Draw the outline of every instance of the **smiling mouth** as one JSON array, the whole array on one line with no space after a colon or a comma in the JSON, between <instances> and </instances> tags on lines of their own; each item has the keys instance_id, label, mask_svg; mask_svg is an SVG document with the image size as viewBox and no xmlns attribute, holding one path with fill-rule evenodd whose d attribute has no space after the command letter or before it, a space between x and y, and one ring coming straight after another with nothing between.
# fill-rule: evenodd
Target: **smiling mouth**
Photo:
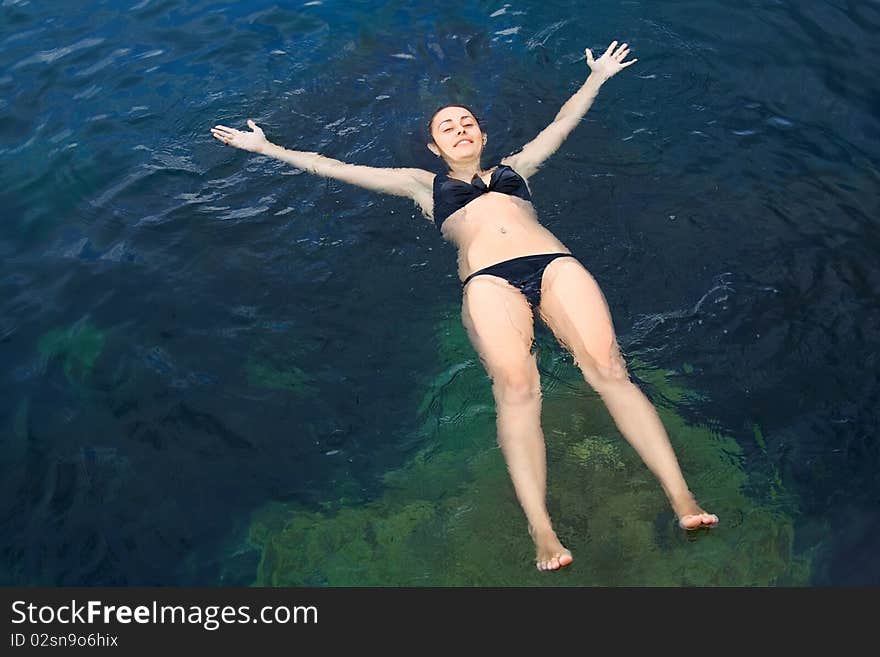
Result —
<instances>
[{"instance_id":1,"label":"smiling mouth","mask_svg":"<svg viewBox=\"0 0 880 657\"><path fill-rule=\"evenodd\" d=\"M466 138L461 140L460 140L453 146L456 147L464 142L473 143L472 140Z\"/></svg>"}]
</instances>

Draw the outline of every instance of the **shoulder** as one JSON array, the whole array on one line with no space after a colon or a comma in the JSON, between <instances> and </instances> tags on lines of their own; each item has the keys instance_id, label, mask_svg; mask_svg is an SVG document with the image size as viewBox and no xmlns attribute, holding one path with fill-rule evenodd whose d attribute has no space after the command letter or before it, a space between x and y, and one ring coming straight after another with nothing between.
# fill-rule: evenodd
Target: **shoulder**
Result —
<instances>
[{"instance_id":1,"label":"shoulder","mask_svg":"<svg viewBox=\"0 0 880 657\"><path fill-rule=\"evenodd\" d=\"M398 170L404 172L409 176L417 183L427 188L431 187L437 174L436 173L417 168L406 168Z\"/></svg>"},{"instance_id":2,"label":"shoulder","mask_svg":"<svg viewBox=\"0 0 880 657\"><path fill-rule=\"evenodd\" d=\"M499 163L500 165L516 169L519 152L518 154L509 155L501 159Z\"/></svg>"},{"instance_id":3,"label":"shoulder","mask_svg":"<svg viewBox=\"0 0 880 657\"><path fill-rule=\"evenodd\" d=\"M399 174L404 175L412 189L414 195L432 191L436 175L436 173L417 168L401 168L396 170Z\"/></svg>"},{"instance_id":4,"label":"shoulder","mask_svg":"<svg viewBox=\"0 0 880 657\"><path fill-rule=\"evenodd\" d=\"M436 173L416 168L405 168L396 170L405 176L409 190L409 195L416 203L420 208L424 217L430 221L433 221L434 207L434 192L435 180L439 180L442 176Z\"/></svg>"},{"instance_id":5,"label":"shoulder","mask_svg":"<svg viewBox=\"0 0 880 657\"><path fill-rule=\"evenodd\" d=\"M526 181L536 172L537 168L536 164L530 161L528 155L520 152L507 156L500 161L501 165L509 167L517 173L522 179Z\"/></svg>"},{"instance_id":6,"label":"shoulder","mask_svg":"<svg viewBox=\"0 0 880 657\"><path fill-rule=\"evenodd\" d=\"M362 175L369 178L370 188L416 199L427 193L431 194L435 174L426 170L415 168L394 168L354 167L362 172Z\"/></svg>"},{"instance_id":7,"label":"shoulder","mask_svg":"<svg viewBox=\"0 0 880 657\"><path fill-rule=\"evenodd\" d=\"M503 158L500 162L500 167L504 167L510 170L525 181L534 173L534 168L530 167L527 161L522 158L520 153L519 153Z\"/></svg>"},{"instance_id":8,"label":"shoulder","mask_svg":"<svg viewBox=\"0 0 880 657\"><path fill-rule=\"evenodd\" d=\"M511 169L523 178L525 179L527 176L528 167L523 160L521 152L516 154L510 155L500 160L500 166L506 167Z\"/></svg>"}]
</instances>

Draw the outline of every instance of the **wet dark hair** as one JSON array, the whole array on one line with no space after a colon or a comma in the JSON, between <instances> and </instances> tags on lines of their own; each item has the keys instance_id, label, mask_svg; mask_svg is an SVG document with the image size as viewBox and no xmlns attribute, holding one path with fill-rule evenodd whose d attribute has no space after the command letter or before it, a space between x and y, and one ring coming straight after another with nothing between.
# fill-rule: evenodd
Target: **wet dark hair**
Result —
<instances>
[{"instance_id":1,"label":"wet dark hair","mask_svg":"<svg viewBox=\"0 0 880 657\"><path fill-rule=\"evenodd\" d=\"M474 118L477 124L481 126L481 121L475 112L467 105L459 103L448 103L438 107L432 114L427 123L426 129L428 138L433 142L432 126L433 120L440 111L449 107L460 107L468 111Z\"/></svg>"}]
</instances>

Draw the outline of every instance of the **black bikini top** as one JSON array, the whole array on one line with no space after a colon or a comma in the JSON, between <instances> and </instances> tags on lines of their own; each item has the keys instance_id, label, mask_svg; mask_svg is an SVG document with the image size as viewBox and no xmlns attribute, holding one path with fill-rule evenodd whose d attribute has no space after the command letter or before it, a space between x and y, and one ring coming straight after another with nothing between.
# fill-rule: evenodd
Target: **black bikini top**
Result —
<instances>
[{"instance_id":1,"label":"black bikini top","mask_svg":"<svg viewBox=\"0 0 880 657\"><path fill-rule=\"evenodd\" d=\"M524 179L510 167L506 165L499 165L492 173L488 186L484 183L480 176L475 174L470 184L442 173L435 176L433 186L433 215L436 226L440 230L444 221L454 212L485 193L492 191L503 193L521 198L527 201L531 201L530 193Z\"/></svg>"}]
</instances>

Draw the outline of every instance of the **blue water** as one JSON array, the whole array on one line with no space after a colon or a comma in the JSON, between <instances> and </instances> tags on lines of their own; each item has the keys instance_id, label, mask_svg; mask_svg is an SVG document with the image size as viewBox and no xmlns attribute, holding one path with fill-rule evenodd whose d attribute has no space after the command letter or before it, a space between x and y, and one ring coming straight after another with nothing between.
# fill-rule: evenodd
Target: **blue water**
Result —
<instances>
[{"instance_id":1,"label":"blue water","mask_svg":"<svg viewBox=\"0 0 880 657\"><path fill-rule=\"evenodd\" d=\"M738 439L747 469L771 468L797 500L796 543L814 552L813 585L880 583L880 464L878 403L880 107L880 6L870 2L599 2L462 2L444 7L418 2L35 2L2 0L0 18L0 584L55 585L248 584L260 555L236 551L252 511L273 500L318 507L328 499L367 500L381 489L381 477L419 447L412 405L438 350L434 328L459 303L454 252L408 201L314 178L277 161L225 148L209 134L216 123L244 129L250 117L278 144L372 166L438 166L424 145L423 123L435 106L453 99L475 107L489 136L487 166L532 139L587 76L584 47L601 54L612 39L628 42L639 62L605 84L587 117L531 183L540 219L588 266L606 293L624 350L658 367L687 368L690 384L704 393L679 411Z\"/></svg>"}]
</instances>

